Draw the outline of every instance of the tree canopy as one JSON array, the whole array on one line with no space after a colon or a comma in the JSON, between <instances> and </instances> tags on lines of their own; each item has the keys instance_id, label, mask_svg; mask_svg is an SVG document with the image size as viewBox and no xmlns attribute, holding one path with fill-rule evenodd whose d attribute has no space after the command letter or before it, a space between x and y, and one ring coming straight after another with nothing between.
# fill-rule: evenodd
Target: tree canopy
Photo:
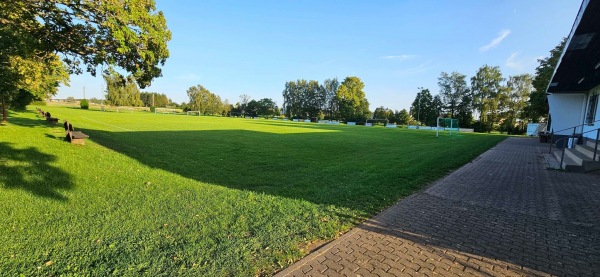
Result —
<instances>
[{"instance_id":1,"label":"tree canopy","mask_svg":"<svg viewBox=\"0 0 600 277\"><path fill-rule=\"evenodd\" d=\"M555 48L550 51L550 56L543 59L538 59L539 64L536 68L535 72L535 76L532 82L534 89L530 95L529 105L527 109L528 116L533 122L537 122L548 114L548 104L546 100L546 91L551 81L551 79L557 65L566 43L566 38L564 38Z\"/></svg>"},{"instance_id":2,"label":"tree canopy","mask_svg":"<svg viewBox=\"0 0 600 277\"><path fill-rule=\"evenodd\" d=\"M20 87L20 80L7 78L15 68L13 62L18 59L23 63L50 63L54 69L62 68L71 73L82 73L82 66L95 77L97 66L106 66L105 69L120 68L130 73L141 88L148 86L154 78L161 76L161 67L169 56L167 43L171 38L171 33L167 28L163 13L155 10L155 2L151 0L107 1L79 0L12 0L0 2L0 75L3 80L0 84L0 94L4 100L17 94L20 89L36 94L30 87ZM64 74L54 75L55 82L65 82ZM47 69L36 71L51 75L59 71ZM55 64L61 60L55 57L58 53L67 67ZM28 80L36 79L35 74L26 73ZM55 93L54 89L45 92Z\"/></svg>"}]
</instances>

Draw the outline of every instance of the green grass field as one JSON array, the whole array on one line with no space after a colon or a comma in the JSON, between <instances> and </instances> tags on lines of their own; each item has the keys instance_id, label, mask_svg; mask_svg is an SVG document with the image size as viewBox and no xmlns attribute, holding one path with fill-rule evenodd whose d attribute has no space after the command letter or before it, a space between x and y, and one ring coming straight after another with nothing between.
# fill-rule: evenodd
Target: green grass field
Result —
<instances>
[{"instance_id":1,"label":"green grass field","mask_svg":"<svg viewBox=\"0 0 600 277\"><path fill-rule=\"evenodd\" d=\"M472 134L443 135L436 139L434 132L355 126L335 126L307 123L158 114L144 112L120 113L61 107L41 107L62 120L67 119L90 137L84 146L72 145L64 141L63 125L50 126L31 107L27 112L10 112L8 126L0 126L0 267L3 275L49 276L66 275L147 275L156 276L191 275L195 276L270 275L294 262L319 243L333 239L360 222L471 160L502 140L503 136Z\"/></svg>"}]
</instances>

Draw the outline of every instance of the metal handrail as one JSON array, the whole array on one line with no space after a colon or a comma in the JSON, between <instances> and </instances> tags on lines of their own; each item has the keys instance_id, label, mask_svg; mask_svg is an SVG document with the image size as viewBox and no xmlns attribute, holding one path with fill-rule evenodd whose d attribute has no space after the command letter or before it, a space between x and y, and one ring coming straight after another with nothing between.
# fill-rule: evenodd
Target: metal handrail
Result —
<instances>
[{"instance_id":1,"label":"metal handrail","mask_svg":"<svg viewBox=\"0 0 600 277\"><path fill-rule=\"evenodd\" d=\"M556 133L568 130L574 128L581 127L586 125L590 125L592 124L600 121L600 119L595 121L594 121L590 123L585 123L573 126L563 129L556 131L552 130L553 133Z\"/></svg>"},{"instance_id":2,"label":"metal handrail","mask_svg":"<svg viewBox=\"0 0 600 277\"><path fill-rule=\"evenodd\" d=\"M597 152L598 148L598 141L600 138L600 128L596 128L598 129L588 130L588 131L577 134L575 134L575 129L574 130L573 134L559 139L554 142L553 141L553 137L554 133L552 133L552 139L550 142L550 155L552 152L552 145L558 145L558 142L564 140L573 138L577 138L581 136L583 140L583 134L589 133L595 131L597 133L595 142L594 153L592 160L592 161L596 161ZM561 169L563 164L565 151L567 147L567 146L563 145L563 149L562 150L560 163L559 165ZM576 147L575 144L573 144L573 147ZM572 128L576 128L577 127L572 127Z\"/></svg>"}]
</instances>

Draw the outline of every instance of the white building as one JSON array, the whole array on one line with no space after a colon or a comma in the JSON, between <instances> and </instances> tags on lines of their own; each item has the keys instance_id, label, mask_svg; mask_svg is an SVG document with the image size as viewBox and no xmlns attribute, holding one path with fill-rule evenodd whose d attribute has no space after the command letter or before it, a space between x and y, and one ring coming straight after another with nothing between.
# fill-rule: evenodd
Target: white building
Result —
<instances>
[{"instance_id":1,"label":"white building","mask_svg":"<svg viewBox=\"0 0 600 277\"><path fill-rule=\"evenodd\" d=\"M580 150L570 149L566 152L567 158L565 163L584 165L586 159L591 162L594 157L598 160L598 155L594 155L596 145L595 144L600 126L600 120L598 100L600 92L600 0L584 0L567 41L564 49L547 91L550 114L550 130L555 133L554 141L559 147L564 145L574 133L580 144L574 147Z\"/></svg>"}]
</instances>

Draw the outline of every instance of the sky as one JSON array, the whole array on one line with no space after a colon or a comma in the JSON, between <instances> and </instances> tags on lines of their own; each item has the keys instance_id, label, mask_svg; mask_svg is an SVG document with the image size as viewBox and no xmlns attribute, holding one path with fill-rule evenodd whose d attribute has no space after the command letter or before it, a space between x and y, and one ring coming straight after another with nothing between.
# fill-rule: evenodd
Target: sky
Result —
<instances>
[{"instance_id":1,"label":"sky","mask_svg":"<svg viewBox=\"0 0 600 277\"><path fill-rule=\"evenodd\" d=\"M409 109L420 87L427 88L435 95L440 91L436 81L442 72L459 72L471 78L482 65L499 66L505 77L525 73L534 74L538 59L547 57L552 49L569 34L581 4L581 0L492 0L468 1L376 0L370 1L328 0L223 1L217 0L156 0L156 8L164 13L173 38L168 44L170 57L162 68L163 76L154 80L144 91L163 93L177 103L188 102L186 90L192 86L201 85L231 103L239 102L239 95L246 94L253 99L271 98L280 106L285 82L301 79L322 81L335 77L340 81L349 76L357 76L365 83L364 91L372 109L382 106L395 110ZM70 87L61 87L54 98L83 97L104 99L104 80L85 74L71 76Z\"/></svg>"}]
</instances>

